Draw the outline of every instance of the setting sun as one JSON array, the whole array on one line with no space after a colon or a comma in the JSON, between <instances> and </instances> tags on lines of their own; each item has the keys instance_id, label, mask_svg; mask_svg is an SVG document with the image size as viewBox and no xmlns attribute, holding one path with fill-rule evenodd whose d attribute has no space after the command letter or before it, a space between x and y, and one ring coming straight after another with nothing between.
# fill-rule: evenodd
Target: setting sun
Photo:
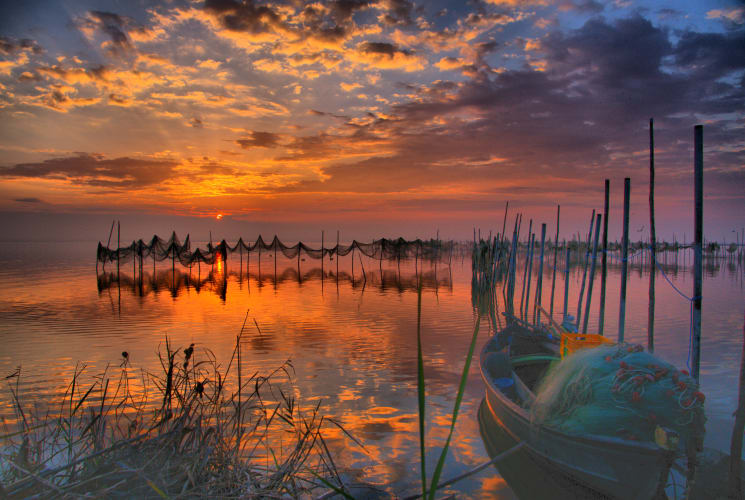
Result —
<instances>
[{"instance_id":1,"label":"setting sun","mask_svg":"<svg viewBox=\"0 0 745 500\"><path fill-rule=\"evenodd\" d=\"M223 214L217 214L216 219L219 220L223 218Z\"/></svg>"}]
</instances>

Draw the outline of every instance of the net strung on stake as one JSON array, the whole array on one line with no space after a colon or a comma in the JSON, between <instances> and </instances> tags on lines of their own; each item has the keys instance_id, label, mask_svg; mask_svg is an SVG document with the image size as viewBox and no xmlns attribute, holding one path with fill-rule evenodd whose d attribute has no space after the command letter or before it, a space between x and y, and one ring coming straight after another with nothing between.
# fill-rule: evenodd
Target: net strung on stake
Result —
<instances>
[{"instance_id":1,"label":"net strung on stake","mask_svg":"<svg viewBox=\"0 0 745 500\"><path fill-rule=\"evenodd\" d=\"M224 239L217 245L208 244L207 249L192 249L189 235L182 243L175 232L166 240L156 235L147 243L142 240L134 241L130 245L113 249L98 243L97 260L104 263L115 262L125 263L134 259L153 259L157 261L173 260L186 267L199 262L209 265L220 259L225 260L229 254L241 252L245 253L262 251L279 252L287 258L297 258L300 253L312 259L320 259L324 257L345 256L349 254L355 249L365 256L377 260L407 259L416 257L424 259L440 259L449 255L454 245L453 241L445 242L438 240L406 240L402 238L394 239L381 238L370 243L362 243L355 240L349 245L337 245L327 248L313 248L301 242L291 245L284 244L276 235L268 244L260 235L254 243L247 243L241 238L232 247Z\"/></svg>"},{"instance_id":2,"label":"net strung on stake","mask_svg":"<svg viewBox=\"0 0 745 500\"><path fill-rule=\"evenodd\" d=\"M551 367L536 392L536 399L531 409L532 423L552 427L573 435L601 435L633 440L654 442L657 426L673 430L680 436L681 444L696 445L702 442L704 433L704 397L695 380L685 371L679 371L672 365L643 350L639 345L620 344L578 351Z\"/></svg>"}]
</instances>

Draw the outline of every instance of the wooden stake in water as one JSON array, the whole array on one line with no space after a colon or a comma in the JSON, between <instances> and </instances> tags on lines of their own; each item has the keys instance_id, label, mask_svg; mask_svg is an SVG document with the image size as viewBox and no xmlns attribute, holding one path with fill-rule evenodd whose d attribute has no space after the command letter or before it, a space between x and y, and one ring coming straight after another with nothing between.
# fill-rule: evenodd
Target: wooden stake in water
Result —
<instances>
[{"instance_id":1,"label":"wooden stake in water","mask_svg":"<svg viewBox=\"0 0 745 500\"><path fill-rule=\"evenodd\" d=\"M699 381L700 353L701 329L702 289L703 270L702 266L703 236L703 125L696 125L694 129L694 197L695 201L694 224L694 280L692 322L693 333L692 344L693 357L692 365L692 375Z\"/></svg>"},{"instance_id":2,"label":"wooden stake in water","mask_svg":"<svg viewBox=\"0 0 745 500\"><path fill-rule=\"evenodd\" d=\"M654 201L655 174L654 167L654 136L653 119L650 117L649 128L650 179L649 188L650 230L650 254L651 252L650 264L648 318L648 350L653 353L654 347L654 331L655 309L655 290L656 268L656 235L655 224Z\"/></svg>"},{"instance_id":3,"label":"wooden stake in water","mask_svg":"<svg viewBox=\"0 0 745 500\"><path fill-rule=\"evenodd\" d=\"M534 309L534 324L540 325L540 308L542 301L542 280L544 264L544 254L545 242L546 224L543 222L541 232L541 243L539 263L540 267L538 273L536 289L536 297L535 302L536 306Z\"/></svg>"},{"instance_id":4,"label":"wooden stake in water","mask_svg":"<svg viewBox=\"0 0 745 500\"><path fill-rule=\"evenodd\" d=\"M587 333L589 314L590 309L596 264L598 247L600 225L602 217L602 214L597 214L597 218L595 226L595 232L591 266L587 294L587 299L584 314L582 333Z\"/></svg>"},{"instance_id":5,"label":"wooden stake in water","mask_svg":"<svg viewBox=\"0 0 745 500\"><path fill-rule=\"evenodd\" d=\"M570 246L565 244L566 250L565 268L564 275L565 280L564 287L564 296L563 313L562 320L566 318L568 313L569 284L570 257Z\"/></svg>"},{"instance_id":6,"label":"wooden stake in water","mask_svg":"<svg viewBox=\"0 0 745 500\"><path fill-rule=\"evenodd\" d=\"M117 282L119 282L120 272L120 221L117 221Z\"/></svg>"},{"instance_id":7,"label":"wooden stake in water","mask_svg":"<svg viewBox=\"0 0 745 500\"><path fill-rule=\"evenodd\" d=\"M515 279L516 257L518 236L518 225L519 213L516 217L511 245L511 249L509 259L507 285L507 290L505 300L507 312L514 317L514 301Z\"/></svg>"},{"instance_id":8,"label":"wooden stake in water","mask_svg":"<svg viewBox=\"0 0 745 500\"><path fill-rule=\"evenodd\" d=\"M527 268L527 282L526 287L525 308L523 317L526 322L530 321L529 314L530 294L530 290L532 278L532 267L534 251L535 239L535 233L531 233L531 236L529 246Z\"/></svg>"},{"instance_id":9,"label":"wooden stake in water","mask_svg":"<svg viewBox=\"0 0 745 500\"><path fill-rule=\"evenodd\" d=\"M604 327L605 302L606 296L607 263L608 241L608 222L609 202L610 180L605 178L605 195L604 202L603 225L602 247L601 270L601 282L600 305L598 325L598 334L603 335Z\"/></svg>"},{"instance_id":10,"label":"wooden stake in water","mask_svg":"<svg viewBox=\"0 0 745 500\"><path fill-rule=\"evenodd\" d=\"M557 256L558 258L558 240L559 234L560 212L560 205L557 205L557 218L556 233L554 245L553 267L552 280L549 315L553 318L554 300L556 278L556 274L558 267Z\"/></svg>"},{"instance_id":11,"label":"wooden stake in water","mask_svg":"<svg viewBox=\"0 0 745 500\"><path fill-rule=\"evenodd\" d=\"M520 315L522 318L524 307L525 295L527 276L528 272L529 254L529 248L532 235L532 218L529 221L529 230L527 239L526 254L526 260L524 270L524 274L523 278L521 295L520 310L519 308Z\"/></svg>"},{"instance_id":12,"label":"wooden stake in water","mask_svg":"<svg viewBox=\"0 0 745 500\"><path fill-rule=\"evenodd\" d=\"M323 264L324 254L324 238L325 234L323 230L322 231L321 252L321 277L322 285L323 287L324 275L324 268Z\"/></svg>"},{"instance_id":13,"label":"wooden stake in water","mask_svg":"<svg viewBox=\"0 0 745 500\"><path fill-rule=\"evenodd\" d=\"M506 226L506 222L508 213L509 201L507 201L506 204L505 208L505 212L503 222L503 227L501 235L501 239L499 243L500 247L499 247L501 252L501 250L503 241L505 237Z\"/></svg>"},{"instance_id":14,"label":"wooden stake in water","mask_svg":"<svg viewBox=\"0 0 745 500\"><path fill-rule=\"evenodd\" d=\"M576 326L577 331L579 331L581 322L581 311L585 288L588 269L590 248L593 227L595 220L595 210L593 209L588 233L586 246L583 275L577 309Z\"/></svg>"},{"instance_id":15,"label":"wooden stake in water","mask_svg":"<svg viewBox=\"0 0 745 500\"><path fill-rule=\"evenodd\" d=\"M619 315L618 342L620 343L624 341L626 301L628 266L629 226L630 194L630 178L624 178L624 202L623 225L622 252L622 262L621 285Z\"/></svg>"}]
</instances>

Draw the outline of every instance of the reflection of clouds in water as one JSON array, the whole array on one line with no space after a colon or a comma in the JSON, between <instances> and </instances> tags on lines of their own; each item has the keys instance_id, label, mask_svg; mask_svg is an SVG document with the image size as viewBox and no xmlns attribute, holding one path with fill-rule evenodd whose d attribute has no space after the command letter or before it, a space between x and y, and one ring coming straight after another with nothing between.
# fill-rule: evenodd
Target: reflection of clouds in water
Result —
<instances>
[{"instance_id":1,"label":"reflection of clouds in water","mask_svg":"<svg viewBox=\"0 0 745 500\"><path fill-rule=\"evenodd\" d=\"M331 423L324 424L324 435L339 467L356 470L365 481L388 485L397 494L414 493L419 480L419 444L416 379L416 292L406 287L371 286L380 275L377 262L364 262L369 281L363 289L358 259L355 263L355 282L327 279L321 284L319 269L301 262L301 272L313 277L298 284L296 268L289 267L287 280L273 284L273 262L262 253L262 286L258 286L257 263L252 254L250 279L245 278L246 257L241 281L237 259L229 259L226 300L219 297L220 278L197 289L182 287L176 297L170 294L171 267L158 263L157 274L164 273L162 285L147 294L132 293L131 268L126 266L130 280L120 293L115 283L98 293L89 248L83 246L74 266L40 267L20 261L0 266L0 331L5 343L0 359L0 373L10 373L21 362L29 391L47 401L64 390L77 360L88 362L90 376L101 373L107 364L119 364L123 349L129 352L133 367L159 371L156 350L167 334L173 345L183 348L195 341L199 359L205 347L213 350L218 361L227 364L248 308L250 312L243 335L241 364L244 374L267 373L289 358L295 369L293 393L305 409L322 400L321 410L362 441L369 455ZM427 391L427 439L429 467L433 467L450 426L454 397L473 327L469 261L452 265L452 278L438 267L437 280L451 279L452 286L426 289L422 298L422 333ZM739 281L723 266L715 277L705 277L704 325L702 381L706 388L710 436L725 444L729 436L742 339L730 334L742 328L740 314L743 293ZM485 393L474 361L443 473L444 480L488 460L480 441L475 408ZM655 352L682 367L687 357L688 305L658 277ZM635 342L646 342L648 275L634 272L629 281L627 337ZM483 498L496 495L481 485L498 475L493 468L456 485L457 497ZM614 337L617 313L618 268L610 265L606 311L606 334ZM582 268L575 264L570 275L570 307L576 307ZM690 290L690 270L681 266L677 271L664 270L684 290ZM401 278L415 280L415 263L401 261ZM563 306L563 276L557 275L555 310ZM543 304L550 303L550 266L545 267ZM340 261L339 275L351 277L350 258ZM399 276L394 262L387 270L384 263L383 278ZM590 329L598 320L595 294L590 319ZM140 382L131 369L133 391L142 391ZM477 350L489 335L482 324ZM212 272L211 266L202 266L202 281ZM434 277L434 270L427 262L424 275ZM178 273L176 283L182 283L188 273ZM336 261L324 270L336 273ZM143 266L145 273L152 272L152 262ZM4 406L7 392L0 391L0 401ZM192 268L192 278L197 279L198 269Z\"/></svg>"},{"instance_id":2,"label":"reflection of clouds in water","mask_svg":"<svg viewBox=\"0 0 745 500\"><path fill-rule=\"evenodd\" d=\"M515 497L505 480L501 477L494 475L480 478L481 487L482 493L485 495L481 498L488 498L511 499Z\"/></svg>"}]
</instances>

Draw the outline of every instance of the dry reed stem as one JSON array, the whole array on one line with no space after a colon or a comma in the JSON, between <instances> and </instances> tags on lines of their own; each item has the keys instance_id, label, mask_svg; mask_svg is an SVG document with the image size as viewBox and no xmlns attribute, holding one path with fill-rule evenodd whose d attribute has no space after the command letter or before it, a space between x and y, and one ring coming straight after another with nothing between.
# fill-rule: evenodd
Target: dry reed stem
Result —
<instances>
[{"instance_id":1,"label":"dry reed stem","mask_svg":"<svg viewBox=\"0 0 745 500\"><path fill-rule=\"evenodd\" d=\"M343 489L340 477L322 435L325 420L320 414L320 403L304 410L287 389L293 387L292 365L289 360L264 377L256 372L247 379L243 374L240 359L240 334L236 340L236 346L224 372L210 349L174 348L168 339L159 351L160 373L141 372L142 388L134 391L129 379L136 374L125 357L114 391L107 369L90 386L82 387L85 365L78 365L55 413L29 412L19 391L19 383L8 382L16 412L15 430L0 437L1 449L0 484L8 498L71 498L86 497L199 498L203 497L244 498L300 498L313 496L326 488L315 479L321 477ZM226 387L232 370L237 370L239 384L234 392L228 393ZM292 435L290 446L275 442L276 435Z\"/></svg>"}]
</instances>

